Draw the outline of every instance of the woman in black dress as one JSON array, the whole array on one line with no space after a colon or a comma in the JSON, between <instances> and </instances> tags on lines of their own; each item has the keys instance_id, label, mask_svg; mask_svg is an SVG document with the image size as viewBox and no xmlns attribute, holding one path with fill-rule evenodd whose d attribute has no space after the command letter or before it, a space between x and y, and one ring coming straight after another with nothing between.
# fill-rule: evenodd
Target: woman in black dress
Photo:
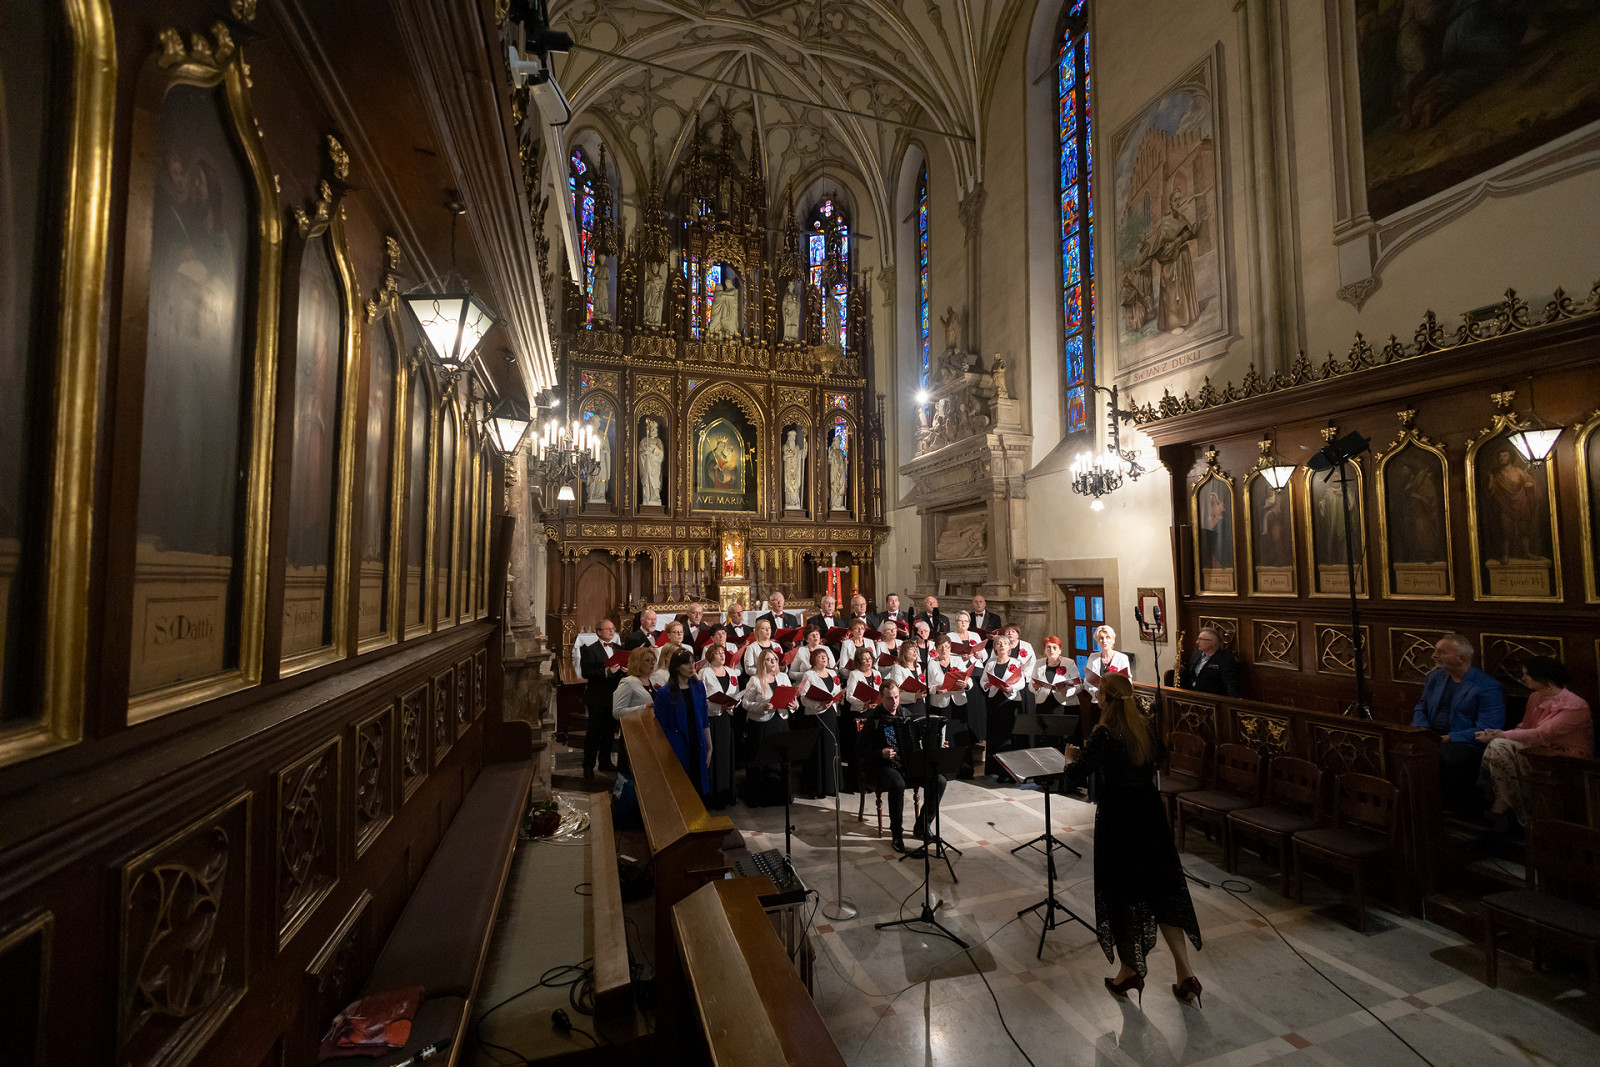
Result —
<instances>
[{"instance_id":1,"label":"woman in black dress","mask_svg":"<svg viewBox=\"0 0 1600 1067\"><path fill-rule=\"evenodd\" d=\"M1070 792L1093 775L1098 779L1094 864L1097 935L1108 960L1121 959L1117 977L1104 979L1107 990L1120 1001L1132 990L1142 992L1147 971L1146 955L1157 943L1157 927L1174 957L1176 982L1171 988L1176 999L1199 1006L1202 985L1190 967L1185 936L1200 950L1201 934L1154 776L1158 739L1134 700L1131 682L1126 675L1106 675L1100 689L1101 719L1065 773L1063 789Z\"/></svg>"}]
</instances>

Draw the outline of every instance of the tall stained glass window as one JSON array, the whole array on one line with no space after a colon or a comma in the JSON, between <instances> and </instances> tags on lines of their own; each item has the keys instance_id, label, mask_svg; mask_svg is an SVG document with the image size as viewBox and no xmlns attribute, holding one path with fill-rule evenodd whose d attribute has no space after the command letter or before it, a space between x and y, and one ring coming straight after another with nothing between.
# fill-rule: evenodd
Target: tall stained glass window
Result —
<instances>
[{"instance_id":1,"label":"tall stained glass window","mask_svg":"<svg viewBox=\"0 0 1600 1067\"><path fill-rule=\"evenodd\" d=\"M585 321L592 324L594 317L593 288L596 263L596 255L593 245L595 222L595 195L594 172L582 149L573 150L570 162L569 185L572 192L580 246L579 258L584 272L584 289L586 309Z\"/></svg>"},{"instance_id":2,"label":"tall stained glass window","mask_svg":"<svg viewBox=\"0 0 1600 1067\"><path fill-rule=\"evenodd\" d=\"M825 327L837 321L836 339L841 349L847 350L850 246L850 230L847 217L841 208L830 198L821 202L812 212L808 234L809 285L823 290L824 268L829 262L830 230L837 232L832 258L835 274L834 282L822 296L823 320Z\"/></svg>"},{"instance_id":3,"label":"tall stained glass window","mask_svg":"<svg viewBox=\"0 0 1600 1067\"><path fill-rule=\"evenodd\" d=\"M921 385L926 386L929 376L931 348L930 315L930 287L928 209L928 172L925 164L920 171L917 187L918 309L921 371Z\"/></svg>"},{"instance_id":4,"label":"tall stained glass window","mask_svg":"<svg viewBox=\"0 0 1600 1067\"><path fill-rule=\"evenodd\" d=\"M721 283L722 264L714 264L705 270L698 255L685 255L681 261L680 268L686 281L688 291L692 294L698 294L697 304L691 317L690 328L692 336L696 339L703 338L707 326L715 292Z\"/></svg>"},{"instance_id":5,"label":"tall stained glass window","mask_svg":"<svg viewBox=\"0 0 1600 1067\"><path fill-rule=\"evenodd\" d=\"M1058 57L1059 174L1063 300L1064 374L1066 386L1066 434L1080 433L1090 429L1088 396L1094 377L1093 329L1093 207L1091 186L1092 138L1087 0L1075 0L1064 13Z\"/></svg>"}]
</instances>

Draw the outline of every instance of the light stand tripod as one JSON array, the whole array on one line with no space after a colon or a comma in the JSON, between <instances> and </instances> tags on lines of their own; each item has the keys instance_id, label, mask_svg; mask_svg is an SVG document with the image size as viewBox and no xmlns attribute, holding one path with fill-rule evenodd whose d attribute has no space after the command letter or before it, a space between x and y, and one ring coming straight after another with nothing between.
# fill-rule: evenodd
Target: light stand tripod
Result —
<instances>
[{"instance_id":1,"label":"light stand tripod","mask_svg":"<svg viewBox=\"0 0 1600 1067\"><path fill-rule=\"evenodd\" d=\"M1035 780L1040 782L1045 796L1045 851L1047 863L1047 897L1018 911L1018 917L1042 909L1043 923L1035 958L1042 958L1042 949L1046 934L1057 927L1075 921L1095 933L1095 928L1056 898L1054 891L1056 872L1053 852L1055 839L1050 832L1051 824L1050 805L1051 779L1058 780L1066 768L1064 754L1053 748L1037 748L997 754L996 758L1011 776L1019 780ZM1064 914L1065 918L1057 918L1057 912Z\"/></svg>"},{"instance_id":2,"label":"light stand tripod","mask_svg":"<svg viewBox=\"0 0 1600 1067\"><path fill-rule=\"evenodd\" d=\"M930 849L925 842L924 847L918 849L924 864L923 893L922 906L918 917L877 923L874 928L880 930L895 927L902 927L920 923L932 927L935 935L947 938L965 950L969 947L965 941L939 923L935 917L931 895L931 860L934 849ZM923 753L921 743L915 743L906 750L910 753ZM956 765L959 766L960 750L952 750L956 758ZM928 762L924 753L920 759L925 767ZM929 774L927 780L936 782L936 778ZM950 860L941 853L941 858L945 858L948 866ZM938 840L936 827L934 840ZM951 872L954 878L953 866Z\"/></svg>"},{"instance_id":3,"label":"light stand tripod","mask_svg":"<svg viewBox=\"0 0 1600 1067\"><path fill-rule=\"evenodd\" d=\"M822 909L824 916L832 920L844 920L856 917L859 913L857 906L843 894L842 871L842 827L840 794L842 790L842 751L837 730L831 730L835 745L833 764L835 777L834 785L836 872L836 896L834 901ZM822 726L827 729L825 721Z\"/></svg>"},{"instance_id":4,"label":"light stand tripod","mask_svg":"<svg viewBox=\"0 0 1600 1067\"><path fill-rule=\"evenodd\" d=\"M1350 638L1352 645L1356 692L1356 702L1345 713L1369 720L1374 718L1367 680L1356 576L1354 529L1349 494L1348 465L1371 446L1369 440L1358 432L1352 432L1337 440L1331 441L1308 461L1307 466L1311 472L1325 472L1324 481L1331 477L1334 469L1338 470L1345 539L1348 590L1352 628Z\"/></svg>"}]
</instances>

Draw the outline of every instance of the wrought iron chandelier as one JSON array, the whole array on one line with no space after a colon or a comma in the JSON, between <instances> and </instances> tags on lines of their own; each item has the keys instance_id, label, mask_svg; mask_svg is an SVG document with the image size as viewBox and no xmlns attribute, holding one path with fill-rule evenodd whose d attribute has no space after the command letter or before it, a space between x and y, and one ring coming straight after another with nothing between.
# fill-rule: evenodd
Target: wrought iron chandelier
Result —
<instances>
[{"instance_id":1,"label":"wrought iron chandelier","mask_svg":"<svg viewBox=\"0 0 1600 1067\"><path fill-rule=\"evenodd\" d=\"M1107 417L1110 438L1105 452L1096 456L1086 451L1081 453L1071 468L1073 492L1093 498L1091 510L1103 510L1104 505L1100 498L1114 492L1122 486L1125 479L1136 481L1147 469L1142 467L1138 450L1124 450L1120 444L1120 423L1133 419L1133 412L1118 408L1118 388L1092 385L1093 392L1108 393Z\"/></svg>"},{"instance_id":2,"label":"wrought iron chandelier","mask_svg":"<svg viewBox=\"0 0 1600 1067\"><path fill-rule=\"evenodd\" d=\"M599 468L600 439L588 426L572 421L564 424L553 418L546 420L533 444L533 459L539 471L548 482L560 483L557 502L574 502L577 497L572 483L591 475Z\"/></svg>"}]
</instances>

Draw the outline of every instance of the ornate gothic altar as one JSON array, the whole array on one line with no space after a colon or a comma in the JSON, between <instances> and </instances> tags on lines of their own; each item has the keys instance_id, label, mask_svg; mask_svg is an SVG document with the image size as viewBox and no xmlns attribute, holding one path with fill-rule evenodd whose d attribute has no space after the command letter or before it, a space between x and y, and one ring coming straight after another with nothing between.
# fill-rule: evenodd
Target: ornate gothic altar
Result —
<instances>
[{"instance_id":1,"label":"ornate gothic altar","mask_svg":"<svg viewBox=\"0 0 1600 1067\"><path fill-rule=\"evenodd\" d=\"M872 553L889 532L883 522L883 399L873 386L871 296L864 275L850 270L845 227L828 225L819 233L829 255L820 270L807 261L791 189L780 212L771 211L755 133L746 144L725 111L716 138L698 128L670 184L653 175L632 234L623 233L604 160L596 170L592 232L585 232L586 283L566 282L561 311L562 408L597 434L600 463L566 505L547 500L550 633L561 633L563 645L604 616L630 617L643 604L671 609L701 598L713 611L733 598L762 600L775 588L802 603L818 593L818 566L835 558L870 598Z\"/></svg>"}]
</instances>

